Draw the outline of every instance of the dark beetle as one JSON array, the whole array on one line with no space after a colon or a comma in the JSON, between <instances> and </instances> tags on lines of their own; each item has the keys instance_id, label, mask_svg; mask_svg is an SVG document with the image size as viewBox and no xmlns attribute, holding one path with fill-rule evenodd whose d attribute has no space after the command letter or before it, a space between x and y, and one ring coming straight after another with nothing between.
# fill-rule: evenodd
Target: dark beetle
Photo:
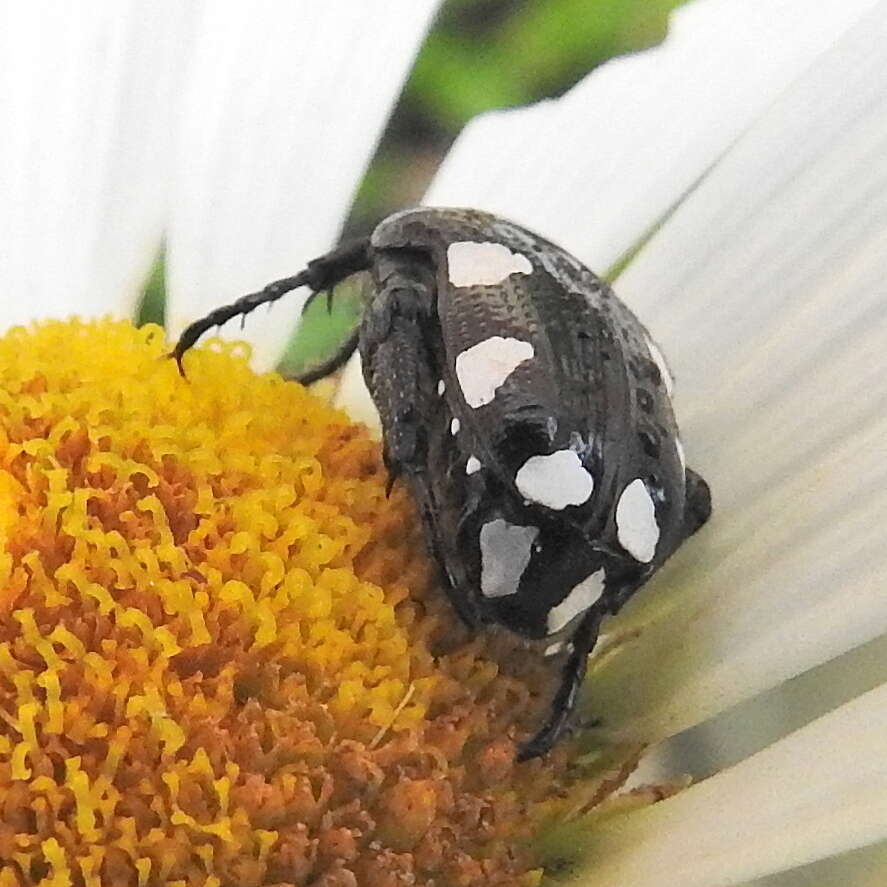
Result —
<instances>
[{"instance_id":1,"label":"dark beetle","mask_svg":"<svg viewBox=\"0 0 887 887\"><path fill-rule=\"evenodd\" d=\"M523 760L547 753L567 726L603 616L615 612L711 513L706 481L685 466L670 398L671 380L661 354L642 325L605 284L563 249L510 222L476 210L417 208L389 216L366 238L310 262L305 270L213 312L187 328L172 353L177 362L205 331L303 285L319 294L358 271L370 270L373 285L359 329L331 361L300 379L306 383L333 371L359 347L365 379L382 419L385 462L392 479L405 474L421 509L431 550L446 577L446 592L462 619L471 626L495 623L543 644L545 656L563 653L563 677L545 724L518 752Z\"/></svg>"}]
</instances>

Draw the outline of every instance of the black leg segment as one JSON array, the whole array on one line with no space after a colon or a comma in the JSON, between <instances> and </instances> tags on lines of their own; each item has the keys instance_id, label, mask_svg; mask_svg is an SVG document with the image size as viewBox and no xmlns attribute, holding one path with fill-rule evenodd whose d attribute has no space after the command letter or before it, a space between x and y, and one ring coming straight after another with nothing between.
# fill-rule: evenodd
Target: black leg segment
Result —
<instances>
[{"instance_id":1,"label":"black leg segment","mask_svg":"<svg viewBox=\"0 0 887 887\"><path fill-rule=\"evenodd\" d=\"M547 719L534 736L520 747L517 754L517 761L524 761L544 755L553 748L568 726L577 704L580 688L586 673L588 656L596 642L603 613L592 608L586 615L573 637L573 649L563 668L561 682L552 702Z\"/></svg>"},{"instance_id":2,"label":"black leg segment","mask_svg":"<svg viewBox=\"0 0 887 887\"><path fill-rule=\"evenodd\" d=\"M304 270L293 276L281 279L268 284L261 290L244 296L229 305L216 309L187 327L183 332L169 356L175 359L181 374L183 356L205 332L239 315L245 316L263 304L274 302L298 287L307 286L314 292L329 289L356 272L370 269L372 261L372 250L368 239L362 239L344 245L320 258L311 261Z\"/></svg>"},{"instance_id":3,"label":"black leg segment","mask_svg":"<svg viewBox=\"0 0 887 887\"><path fill-rule=\"evenodd\" d=\"M708 483L696 472L688 468L686 472L686 490L684 527L687 538L693 534L707 522L711 514L712 508L710 489Z\"/></svg>"},{"instance_id":4,"label":"black leg segment","mask_svg":"<svg viewBox=\"0 0 887 887\"><path fill-rule=\"evenodd\" d=\"M346 364L358 346L360 331L357 327L336 353L326 361L304 372L287 377L304 385L309 385L332 374Z\"/></svg>"}]
</instances>

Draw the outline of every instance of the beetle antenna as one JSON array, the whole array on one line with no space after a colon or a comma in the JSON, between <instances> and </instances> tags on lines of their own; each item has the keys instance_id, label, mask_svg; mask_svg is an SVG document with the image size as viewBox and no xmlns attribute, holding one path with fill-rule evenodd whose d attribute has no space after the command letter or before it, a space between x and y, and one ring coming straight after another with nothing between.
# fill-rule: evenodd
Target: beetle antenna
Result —
<instances>
[{"instance_id":1,"label":"beetle antenna","mask_svg":"<svg viewBox=\"0 0 887 887\"><path fill-rule=\"evenodd\" d=\"M308 286L314 293L331 288L355 272L370 269L372 260L371 247L368 237L346 244L319 258L309 262L306 268L295 275L269 283L261 290L244 296L229 305L218 308L189 325L182 333L177 343L168 356L175 359L180 373L184 376L182 361L184 355L209 329L222 325L238 315L244 317L261 305L273 303L289 292L302 286Z\"/></svg>"}]
</instances>

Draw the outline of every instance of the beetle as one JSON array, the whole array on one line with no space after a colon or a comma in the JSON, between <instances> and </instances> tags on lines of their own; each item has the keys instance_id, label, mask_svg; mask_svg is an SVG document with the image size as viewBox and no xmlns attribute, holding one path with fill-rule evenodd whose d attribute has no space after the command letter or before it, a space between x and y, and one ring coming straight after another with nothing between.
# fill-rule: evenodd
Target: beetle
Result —
<instances>
[{"instance_id":1,"label":"beetle","mask_svg":"<svg viewBox=\"0 0 887 887\"><path fill-rule=\"evenodd\" d=\"M204 332L304 285L316 296L361 270L372 276L360 325L332 360L298 378L305 384L335 370L359 348L365 380L380 415L389 484L403 474L412 488L448 597L462 620L473 628L496 624L538 644L540 653L561 662L561 680L543 725L518 751L520 761L542 755L552 748L569 724L602 619L615 612L711 514L708 484L686 465L671 404L671 375L651 335L605 283L565 250L513 222L477 210L419 207L388 216L370 234L312 261L301 271L214 311L186 328L171 354L182 370L182 357Z\"/></svg>"}]
</instances>

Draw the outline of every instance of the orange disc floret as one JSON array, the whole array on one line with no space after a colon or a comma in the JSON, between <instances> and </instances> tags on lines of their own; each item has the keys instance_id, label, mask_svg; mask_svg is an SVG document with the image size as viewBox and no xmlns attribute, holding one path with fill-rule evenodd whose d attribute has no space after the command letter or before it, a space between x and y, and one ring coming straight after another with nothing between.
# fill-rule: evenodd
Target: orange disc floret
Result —
<instances>
[{"instance_id":1,"label":"orange disc floret","mask_svg":"<svg viewBox=\"0 0 887 887\"><path fill-rule=\"evenodd\" d=\"M545 668L509 649L509 639L471 639L463 633L433 578L407 494L397 486L389 499L378 447L364 431L293 383L249 371L242 346L219 345L187 355L187 381L179 377L159 328L74 321L13 330L0 340L0 887L203 885L532 885L540 876L526 839L540 823L575 805L580 785L566 745L544 763L514 764L514 743L538 722L551 689Z\"/></svg>"}]
</instances>

